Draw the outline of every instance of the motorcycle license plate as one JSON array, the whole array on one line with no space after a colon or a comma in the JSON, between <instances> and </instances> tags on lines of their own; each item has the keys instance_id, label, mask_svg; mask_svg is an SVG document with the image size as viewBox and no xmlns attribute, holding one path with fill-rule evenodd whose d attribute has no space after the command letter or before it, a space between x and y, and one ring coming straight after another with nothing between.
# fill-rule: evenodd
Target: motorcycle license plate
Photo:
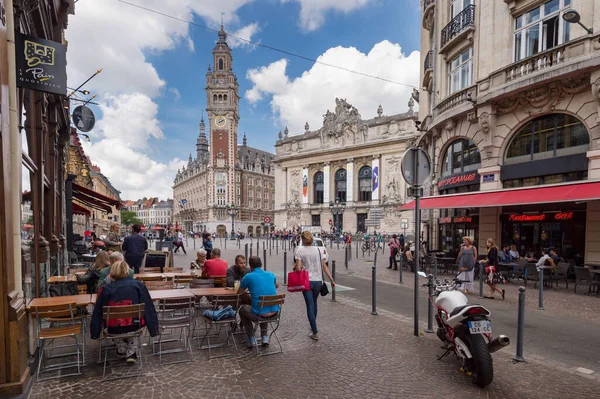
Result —
<instances>
[{"instance_id":1,"label":"motorcycle license plate","mask_svg":"<svg viewBox=\"0 0 600 399\"><path fill-rule=\"evenodd\" d=\"M470 334L491 334L491 326L490 321L486 320L482 320L484 321L470 321L469 320L468 325L470 332Z\"/></svg>"}]
</instances>

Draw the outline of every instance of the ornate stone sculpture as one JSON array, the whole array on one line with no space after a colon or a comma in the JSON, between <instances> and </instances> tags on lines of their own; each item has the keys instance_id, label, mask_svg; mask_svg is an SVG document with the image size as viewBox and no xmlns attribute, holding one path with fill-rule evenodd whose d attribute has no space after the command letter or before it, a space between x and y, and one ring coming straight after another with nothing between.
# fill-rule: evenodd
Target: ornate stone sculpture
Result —
<instances>
[{"instance_id":1,"label":"ornate stone sculpture","mask_svg":"<svg viewBox=\"0 0 600 399\"><path fill-rule=\"evenodd\" d=\"M381 103L378 107L377 112L378 117L382 117L383 111L383 107L382 109Z\"/></svg>"},{"instance_id":2,"label":"ornate stone sculpture","mask_svg":"<svg viewBox=\"0 0 600 399\"><path fill-rule=\"evenodd\" d=\"M418 90L415 88L413 88L413 91L411 95L411 98L418 103L419 103L419 90Z\"/></svg>"},{"instance_id":3,"label":"ornate stone sculpture","mask_svg":"<svg viewBox=\"0 0 600 399\"><path fill-rule=\"evenodd\" d=\"M332 113L328 110L324 117L323 127L319 130L319 134L322 144L332 144L335 146L343 145L366 141L366 126L362 121L361 116L357 109L350 104L344 99L336 98L336 104L335 113Z\"/></svg>"},{"instance_id":4,"label":"ornate stone sculpture","mask_svg":"<svg viewBox=\"0 0 600 399\"><path fill-rule=\"evenodd\" d=\"M305 128L305 132L309 132L310 128L310 127L308 123L309 122L306 122L304 128Z\"/></svg>"}]
</instances>

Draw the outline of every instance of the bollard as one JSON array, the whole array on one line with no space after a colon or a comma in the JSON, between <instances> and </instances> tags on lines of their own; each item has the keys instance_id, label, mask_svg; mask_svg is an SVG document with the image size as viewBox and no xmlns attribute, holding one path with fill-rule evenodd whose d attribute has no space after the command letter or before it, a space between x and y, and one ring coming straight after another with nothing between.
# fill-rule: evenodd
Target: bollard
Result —
<instances>
[{"instance_id":1,"label":"bollard","mask_svg":"<svg viewBox=\"0 0 600 399\"><path fill-rule=\"evenodd\" d=\"M269 256L272 256L272 248L270 244L269 247Z\"/></svg>"},{"instance_id":2,"label":"bollard","mask_svg":"<svg viewBox=\"0 0 600 399\"><path fill-rule=\"evenodd\" d=\"M372 310L371 315L377 315L376 306L376 270L377 252L375 252L374 257L374 259L372 269Z\"/></svg>"},{"instance_id":3,"label":"bollard","mask_svg":"<svg viewBox=\"0 0 600 399\"><path fill-rule=\"evenodd\" d=\"M348 247L346 247L345 250L345 257L344 261L345 265L345 268L348 269Z\"/></svg>"},{"instance_id":4,"label":"bollard","mask_svg":"<svg viewBox=\"0 0 600 399\"><path fill-rule=\"evenodd\" d=\"M241 241L239 237L239 235L237 239L238 245L238 249L242 248L241 247Z\"/></svg>"},{"instance_id":5,"label":"bollard","mask_svg":"<svg viewBox=\"0 0 600 399\"><path fill-rule=\"evenodd\" d=\"M424 331L427 333L432 333L434 332L432 327L433 321L433 305L431 299L433 295L433 277L430 273L428 276L428 294L429 298L428 303L428 325L426 330Z\"/></svg>"},{"instance_id":6,"label":"bollard","mask_svg":"<svg viewBox=\"0 0 600 399\"><path fill-rule=\"evenodd\" d=\"M337 240L337 250L339 251L340 242L339 241L339 237Z\"/></svg>"},{"instance_id":7,"label":"bollard","mask_svg":"<svg viewBox=\"0 0 600 399\"><path fill-rule=\"evenodd\" d=\"M483 291L484 271L484 265L485 264L481 263L479 265L479 294L478 298L481 299L483 298Z\"/></svg>"},{"instance_id":8,"label":"bollard","mask_svg":"<svg viewBox=\"0 0 600 399\"><path fill-rule=\"evenodd\" d=\"M334 248L333 247L333 239L334 238L330 237L330 249Z\"/></svg>"},{"instance_id":9,"label":"bollard","mask_svg":"<svg viewBox=\"0 0 600 399\"><path fill-rule=\"evenodd\" d=\"M539 293L538 306L538 310L544 310L543 303L543 288L544 280L543 282L544 276L544 269L543 267L539 269Z\"/></svg>"},{"instance_id":10,"label":"bollard","mask_svg":"<svg viewBox=\"0 0 600 399\"><path fill-rule=\"evenodd\" d=\"M358 259L359 255L358 246L358 242L356 242L356 259Z\"/></svg>"},{"instance_id":11,"label":"bollard","mask_svg":"<svg viewBox=\"0 0 600 399\"><path fill-rule=\"evenodd\" d=\"M246 242L245 247L245 257L247 263L249 261L248 254L248 245Z\"/></svg>"},{"instance_id":12,"label":"bollard","mask_svg":"<svg viewBox=\"0 0 600 399\"><path fill-rule=\"evenodd\" d=\"M433 278L435 281L438 277L438 263L437 258L434 257L434 269Z\"/></svg>"},{"instance_id":13,"label":"bollard","mask_svg":"<svg viewBox=\"0 0 600 399\"><path fill-rule=\"evenodd\" d=\"M519 287L518 312L517 342L516 349L516 355L512 358L518 362L524 362L525 360L523 357L523 346L524 324L525 302L525 294L526 290L523 286Z\"/></svg>"},{"instance_id":14,"label":"bollard","mask_svg":"<svg viewBox=\"0 0 600 399\"><path fill-rule=\"evenodd\" d=\"M403 256L401 252L400 254L399 271L399 283L402 284L403 284Z\"/></svg>"},{"instance_id":15,"label":"bollard","mask_svg":"<svg viewBox=\"0 0 600 399\"><path fill-rule=\"evenodd\" d=\"M225 238L225 242L224 247L226 250L227 246L227 238Z\"/></svg>"},{"instance_id":16,"label":"bollard","mask_svg":"<svg viewBox=\"0 0 600 399\"><path fill-rule=\"evenodd\" d=\"M194 251L196 248L196 241L195 243L196 240L194 236Z\"/></svg>"},{"instance_id":17,"label":"bollard","mask_svg":"<svg viewBox=\"0 0 600 399\"><path fill-rule=\"evenodd\" d=\"M278 255L279 243L278 239L276 242L275 249L276 247L276 255Z\"/></svg>"},{"instance_id":18,"label":"bollard","mask_svg":"<svg viewBox=\"0 0 600 399\"><path fill-rule=\"evenodd\" d=\"M365 255L365 242L363 238L363 245L361 245L362 252L362 256L364 259Z\"/></svg>"},{"instance_id":19,"label":"bollard","mask_svg":"<svg viewBox=\"0 0 600 399\"><path fill-rule=\"evenodd\" d=\"M267 249L263 247L263 263L264 269L266 272L267 268Z\"/></svg>"},{"instance_id":20,"label":"bollard","mask_svg":"<svg viewBox=\"0 0 600 399\"><path fill-rule=\"evenodd\" d=\"M332 260L332 268L331 272L333 280L334 282L335 280L336 264L336 260ZM336 302L336 291L334 287L332 287L332 297L331 301L334 302ZM325 281L323 281L323 284L325 284Z\"/></svg>"},{"instance_id":21,"label":"bollard","mask_svg":"<svg viewBox=\"0 0 600 399\"><path fill-rule=\"evenodd\" d=\"M253 245L254 244L250 243L250 250L249 254L250 252L250 257L254 256L253 255L253 248L252 250Z\"/></svg>"},{"instance_id":22,"label":"bollard","mask_svg":"<svg viewBox=\"0 0 600 399\"><path fill-rule=\"evenodd\" d=\"M283 257L284 275L284 285L288 286L287 285L287 252L285 252L283 253Z\"/></svg>"}]
</instances>

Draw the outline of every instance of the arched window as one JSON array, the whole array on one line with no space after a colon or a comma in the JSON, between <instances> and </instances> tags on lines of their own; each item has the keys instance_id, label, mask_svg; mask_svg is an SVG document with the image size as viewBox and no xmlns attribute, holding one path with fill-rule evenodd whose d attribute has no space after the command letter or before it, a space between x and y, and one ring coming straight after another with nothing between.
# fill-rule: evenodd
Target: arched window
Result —
<instances>
[{"instance_id":1,"label":"arched window","mask_svg":"<svg viewBox=\"0 0 600 399\"><path fill-rule=\"evenodd\" d=\"M217 102L217 96L215 93L213 96L213 102L217 103L215 102Z\"/></svg>"},{"instance_id":2,"label":"arched window","mask_svg":"<svg viewBox=\"0 0 600 399\"><path fill-rule=\"evenodd\" d=\"M453 142L446 151L446 153L442 159L442 176L447 176L462 172L475 171L481 167L481 159L479 151L476 145L470 139L460 139Z\"/></svg>"},{"instance_id":3,"label":"arched window","mask_svg":"<svg viewBox=\"0 0 600 399\"><path fill-rule=\"evenodd\" d=\"M513 164L535 160L586 152L589 148L589 135L583 123L576 118L566 114L551 114L534 119L521 128L515 135L507 149L504 164Z\"/></svg>"},{"instance_id":4,"label":"arched window","mask_svg":"<svg viewBox=\"0 0 600 399\"><path fill-rule=\"evenodd\" d=\"M359 171L358 177L359 191L359 201L371 201L372 195L372 170L370 166L363 166Z\"/></svg>"},{"instance_id":5,"label":"arched window","mask_svg":"<svg viewBox=\"0 0 600 399\"><path fill-rule=\"evenodd\" d=\"M223 101L227 102L225 101L227 101L227 96L225 93L223 96Z\"/></svg>"},{"instance_id":6,"label":"arched window","mask_svg":"<svg viewBox=\"0 0 600 399\"><path fill-rule=\"evenodd\" d=\"M218 62L218 68L219 70L223 70L224 68L224 62L222 58L220 58Z\"/></svg>"},{"instance_id":7,"label":"arched window","mask_svg":"<svg viewBox=\"0 0 600 399\"><path fill-rule=\"evenodd\" d=\"M324 201L324 187L323 183L324 179L324 175L323 172L317 172L313 178L313 204L322 204Z\"/></svg>"},{"instance_id":8,"label":"arched window","mask_svg":"<svg viewBox=\"0 0 600 399\"><path fill-rule=\"evenodd\" d=\"M218 99L220 103L223 99L223 96L220 94L219 93L218 98Z\"/></svg>"},{"instance_id":9,"label":"arched window","mask_svg":"<svg viewBox=\"0 0 600 399\"><path fill-rule=\"evenodd\" d=\"M335 174L335 197L341 202L346 202L346 178L347 174L346 169L339 169Z\"/></svg>"}]
</instances>

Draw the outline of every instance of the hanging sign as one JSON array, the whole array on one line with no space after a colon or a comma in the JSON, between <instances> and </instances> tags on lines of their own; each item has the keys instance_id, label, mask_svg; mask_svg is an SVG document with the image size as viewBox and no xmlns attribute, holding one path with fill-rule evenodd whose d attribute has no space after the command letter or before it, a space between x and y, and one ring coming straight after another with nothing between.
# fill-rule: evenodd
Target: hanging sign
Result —
<instances>
[{"instance_id":1,"label":"hanging sign","mask_svg":"<svg viewBox=\"0 0 600 399\"><path fill-rule=\"evenodd\" d=\"M82 105L75 108L72 115L73 121L77 129L83 132L90 132L93 128L95 124L95 116L92 110L86 106Z\"/></svg>"},{"instance_id":2,"label":"hanging sign","mask_svg":"<svg viewBox=\"0 0 600 399\"><path fill-rule=\"evenodd\" d=\"M23 88L62 95L67 95L66 56L66 46L60 43L22 34L15 31L17 86Z\"/></svg>"}]
</instances>

